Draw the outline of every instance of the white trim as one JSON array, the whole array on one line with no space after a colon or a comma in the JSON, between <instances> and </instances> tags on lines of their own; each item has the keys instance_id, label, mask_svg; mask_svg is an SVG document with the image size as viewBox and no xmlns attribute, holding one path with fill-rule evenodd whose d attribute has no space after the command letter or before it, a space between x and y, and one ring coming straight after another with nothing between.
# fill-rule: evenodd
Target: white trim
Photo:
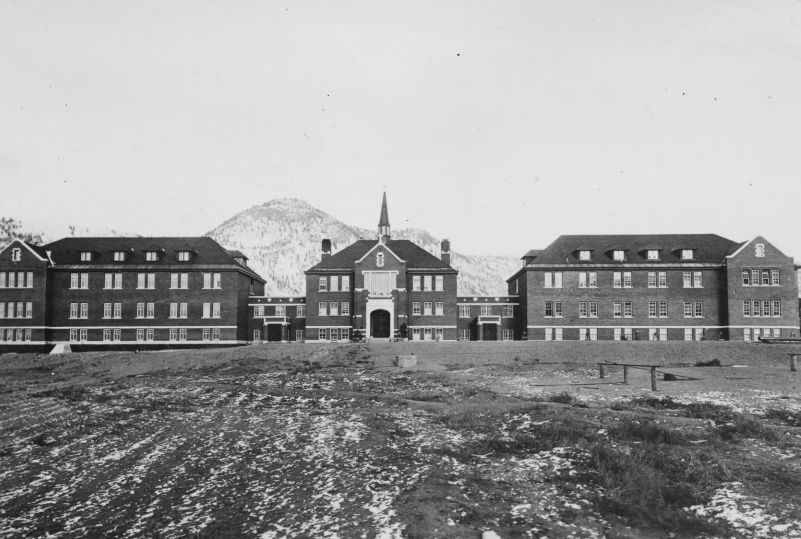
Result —
<instances>
[{"instance_id":1,"label":"white trim","mask_svg":"<svg viewBox=\"0 0 801 539\"><path fill-rule=\"evenodd\" d=\"M306 326L305 329L326 329L335 328L339 329L348 328L353 329L354 327L355 326L337 325L328 325L326 326Z\"/></svg>"},{"instance_id":2,"label":"white trim","mask_svg":"<svg viewBox=\"0 0 801 539\"><path fill-rule=\"evenodd\" d=\"M740 254L744 249L754 241L756 240L758 236L749 240L745 243L733 253L730 255L728 255L724 258L733 258Z\"/></svg>"},{"instance_id":3,"label":"white trim","mask_svg":"<svg viewBox=\"0 0 801 539\"><path fill-rule=\"evenodd\" d=\"M24 246L38 259L43 262L47 262L48 260L42 257L37 253L24 241L16 238L0 251L0 255L4 252L16 242L20 243Z\"/></svg>"},{"instance_id":4,"label":"white trim","mask_svg":"<svg viewBox=\"0 0 801 539\"><path fill-rule=\"evenodd\" d=\"M382 246L394 256L398 261L402 263L407 263L399 257L385 244L378 240L376 244L360 259L355 262L360 263L365 260L370 253L378 247Z\"/></svg>"},{"instance_id":5,"label":"white trim","mask_svg":"<svg viewBox=\"0 0 801 539\"><path fill-rule=\"evenodd\" d=\"M557 328L557 327L565 329L570 328L591 328L612 329L622 327L637 329L663 328L668 329L730 329L753 328L761 328L765 327L785 329L798 329L798 326L781 326L769 323L750 325L740 325L720 326L697 324L699 325L670 326L666 325L648 326L636 326L628 324L622 322L628 319L620 318L621 323L612 325L601 325L597 324L591 325L540 325L536 326L532 325L527 326L528 329ZM767 321L771 319L763 319Z\"/></svg>"},{"instance_id":6,"label":"white trim","mask_svg":"<svg viewBox=\"0 0 801 539\"><path fill-rule=\"evenodd\" d=\"M408 330L409 329L416 328L421 328L425 329L427 328L431 329L435 328L450 329L455 329L459 326L453 325L454 326L440 325L418 325L414 324L416 325L407 325Z\"/></svg>"},{"instance_id":7,"label":"white trim","mask_svg":"<svg viewBox=\"0 0 801 539\"><path fill-rule=\"evenodd\" d=\"M301 306L306 306L305 302L303 303L264 303L248 304L249 308L251 306L296 306L300 305Z\"/></svg>"},{"instance_id":8,"label":"white trim","mask_svg":"<svg viewBox=\"0 0 801 539\"><path fill-rule=\"evenodd\" d=\"M159 345L163 344L176 345L184 345L189 344L193 345L214 344L247 344L253 341L237 340L195 340L177 340L173 341L167 340L135 341L71 341L67 340L59 341L48 341L43 344L69 344L73 346L92 345L129 345L134 344L138 346L147 345Z\"/></svg>"},{"instance_id":9,"label":"white trim","mask_svg":"<svg viewBox=\"0 0 801 539\"><path fill-rule=\"evenodd\" d=\"M47 329L51 330L74 329L238 329L240 326L221 326L217 325L207 326L186 326L172 325L167 323L163 325L147 325L123 326L111 324L102 326L39 326L35 327L31 326L30 329Z\"/></svg>"},{"instance_id":10,"label":"white trim","mask_svg":"<svg viewBox=\"0 0 801 539\"><path fill-rule=\"evenodd\" d=\"M517 305L521 305L518 303L485 303L473 302L467 303L461 302L463 303L457 303L457 305L468 305L473 306L480 305L498 306Z\"/></svg>"}]
</instances>

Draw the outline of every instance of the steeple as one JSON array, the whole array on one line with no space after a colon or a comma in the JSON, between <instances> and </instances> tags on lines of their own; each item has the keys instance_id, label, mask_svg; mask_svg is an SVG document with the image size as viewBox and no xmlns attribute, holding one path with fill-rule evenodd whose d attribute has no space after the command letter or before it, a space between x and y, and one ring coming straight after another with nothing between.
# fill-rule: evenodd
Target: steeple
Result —
<instances>
[{"instance_id":1,"label":"steeple","mask_svg":"<svg viewBox=\"0 0 801 539\"><path fill-rule=\"evenodd\" d=\"M383 198L381 211L380 218L378 226L378 235L383 244L387 244L390 240L390 226L388 216L386 193L384 193Z\"/></svg>"}]
</instances>

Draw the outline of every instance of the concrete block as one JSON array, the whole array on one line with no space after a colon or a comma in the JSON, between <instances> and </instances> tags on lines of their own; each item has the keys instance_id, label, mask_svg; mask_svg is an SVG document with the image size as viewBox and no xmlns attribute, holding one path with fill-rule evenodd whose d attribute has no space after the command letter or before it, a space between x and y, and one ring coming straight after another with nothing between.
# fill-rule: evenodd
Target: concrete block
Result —
<instances>
[{"instance_id":1,"label":"concrete block","mask_svg":"<svg viewBox=\"0 0 801 539\"><path fill-rule=\"evenodd\" d=\"M416 366L417 362L417 359L415 355L397 355L396 358L396 362L398 367L405 368Z\"/></svg>"}]
</instances>

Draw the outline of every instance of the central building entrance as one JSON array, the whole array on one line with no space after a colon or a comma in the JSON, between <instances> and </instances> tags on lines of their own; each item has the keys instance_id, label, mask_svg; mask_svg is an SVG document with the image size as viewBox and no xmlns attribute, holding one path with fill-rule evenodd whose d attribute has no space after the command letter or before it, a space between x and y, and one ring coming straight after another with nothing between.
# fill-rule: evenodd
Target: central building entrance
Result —
<instances>
[{"instance_id":1,"label":"central building entrance","mask_svg":"<svg viewBox=\"0 0 801 539\"><path fill-rule=\"evenodd\" d=\"M282 326L278 324L268 324L266 327L266 340L270 342L278 342L282 341Z\"/></svg>"},{"instance_id":2,"label":"central building entrance","mask_svg":"<svg viewBox=\"0 0 801 539\"><path fill-rule=\"evenodd\" d=\"M387 310L376 310L371 312L370 317L370 337L375 338L390 338L391 325L390 314Z\"/></svg>"},{"instance_id":3,"label":"central building entrance","mask_svg":"<svg viewBox=\"0 0 801 539\"><path fill-rule=\"evenodd\" d=\"M483 341L497 341L497 326L493 324L483 324Z\"/></svg>"}]
</instances>

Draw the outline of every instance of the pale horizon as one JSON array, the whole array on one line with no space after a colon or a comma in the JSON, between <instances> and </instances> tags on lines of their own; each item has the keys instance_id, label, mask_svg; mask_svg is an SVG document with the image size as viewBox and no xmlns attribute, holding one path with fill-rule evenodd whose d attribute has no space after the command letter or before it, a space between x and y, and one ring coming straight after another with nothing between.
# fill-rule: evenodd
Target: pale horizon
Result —
<instances>
[{"instance_id":1,"label":"pale horizon","mask_svg":"<svg viewBox=\"0 0 801 539\"><path fill-rule=\"evenodd\" d=\"M422 228L462 253L519 256L564 234L716 234L741 243L761 234L787 254L801 260L801 240L795 232L801 165L801 3L782 0L759 6L748 2L458 2L379 5L371 2L282 4L253 2L222 4L204 1L113 3L0 0L0 154L1 216L16 218L32 231L67 227L114 229L141 235L202 235L241 211L277 198L300 198L347 224L373 230L377 224L382 192L386 191L392 228Z\"/></svg>"}]
</instances>

